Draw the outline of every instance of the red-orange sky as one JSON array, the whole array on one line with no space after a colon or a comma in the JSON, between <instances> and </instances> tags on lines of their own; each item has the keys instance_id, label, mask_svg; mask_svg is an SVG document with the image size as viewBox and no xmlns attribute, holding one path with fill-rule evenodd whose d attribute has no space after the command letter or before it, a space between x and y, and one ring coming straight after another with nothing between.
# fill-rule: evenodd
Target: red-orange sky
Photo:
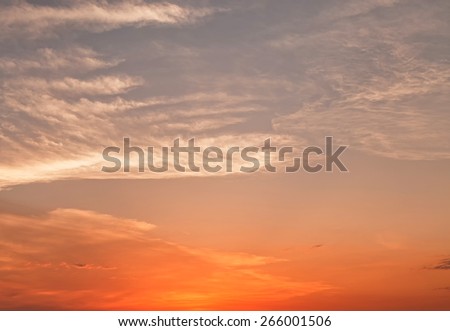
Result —
<instances>
[{"instance_id":1,"label":"red-orange sky","mask_svg":"<svg viewBox=\"0 0 450 331\"><path fill-rule=\"evenodd\" d=\"M219 178L198 178L155 180L68 181L20 186L0 193L4 213L1 217L1 307L9 309L449 309L448 275L449 220L447 162L420 162L404 163L367 157L361 162L349 155L348 160L353 167L350 174L270 174L236 175Z\"/></svg>"},{"instance_id":2,"label":"red-orange sky","mask_svg":"<svg viewBox=\"0 0 450 331\"><path fill-rule=\"evenodd\" d=\"M214 1L161 3L146 1L67 1L57 6L54 1L11 1L0 5L0 293L0 309L99 310L347 310L450 310L450 122L449 1L385 0L325 2L319 1ZM259 146L269 136L277 146L292 146L297 150L312 145L323 146L325 136L334 136L336 146L349 145L342 158L349 172L292 173L259 171L251 174L239 173L239 159L230 173L137 172L135 162L131 173L102 173L102 151L107 146L121 146L126 136L137 146L170 146L174 139L196 138L200 147Z\"/></svg>"}]
</instances>

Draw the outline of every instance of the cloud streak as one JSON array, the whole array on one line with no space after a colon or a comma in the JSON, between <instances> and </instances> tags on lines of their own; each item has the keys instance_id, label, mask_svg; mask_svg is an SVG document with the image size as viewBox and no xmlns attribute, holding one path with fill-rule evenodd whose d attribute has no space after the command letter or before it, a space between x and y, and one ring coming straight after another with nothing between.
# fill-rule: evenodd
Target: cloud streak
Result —
<instances>
[{"instance_id":1,"label":"cloud streak","mask_svg":"<svg viewBox=\"0 0 450 331\"><path fill-rule=\"evenodd\" d=\"M17 5L0 7L0 28L2 32L0 36L5 37L18 34L34 37L48 36L57 33L57 29L66 28L98 32L110 30L123 26L143 26L151 24L164 24L168 25L188 23L192 23L198 19L212 14L215 10L208 8L189 8L169 3L146 3L142 1L134 1L111 4L104 2L83 2L71 2L69 6L61 6L55 7L34 5L24 2Z\"/></svg>"},{"instance_id":2,"label":"cloud streak","mask_svg":"<svg viewBox=\"0 0 450 331\"><path fill-rule=\"evenodd\" d=\"M4 56L0 57L0 69L4 74L13 76L24 73L29 74L61 73L65 74L74 73L78 74L98 69L106 68L115 66L121 62L118 60L110 60L106 59L99 53L89 48L74 45L63 49L43 48L39 48L34 52L15 57Z\"/></svg>"},{"instance_id":3,"label":"cloud streak","mask_svg":"<svg viewBox=\"0 0 450 331\"><path fill-rule=\"evenodd\" d=\"M221 147L223 143L239 146L238 137L229 136L227 129L245 123L250 116L267 111L252 95L202 91L171 96L164 95L147 98L129 98L131 89L142 87L146 82L140 77L121 74L107 75L97 73L102 70L116 68L122 61L108 59L91 49L77 47L67 49L38 49L33 56L10 58L6 57L0 58L0 69L5 72L6 78L0 88L4 96L0 101L3 110L0 128L0 140L5 147L3 151L4 158L0 161L0 187L32 182L72 178L105 178L100 171L102 162L101 151L107 145L122 145L122 137L132 135L134 143L140 146L168 146L176 136L196 136L199 140L207 138L212 131L219 132L210 143ZM245 134L249 139L260 145L266 135ZM161 177L185 176L190 174L168 173ZM72 64L78 65L76 71ZM145 177L154 177L153 173Z\"/></svg>"},{"instance_id":4,"label":"cloud streak","mask_svg":"<svg viewBox=\"0 0 450 331\"><path fill-rule=\"evenodd\" d=\"M262 267L285 261L276 258L239 252L224 252L196 247L188 247L164 240L154 234L154 226L150 223L82 210L70 209L58 209L40 217L31 218L14 215L2 215L0 219L0 260L3 264L0 268L0 308L5 309L93 309L189 309L227 307L247 307L263 304L269 295L278 302L294 297L331 289L330 285L319 282L300 282L261 270Z\"/></svg>"},{"instance_id":5,"label":"cloud streak","mask_svg":"<svg viewBox=\"0 0 450 331\"><path fill-rule=\"evenodd\" d=\"M450 270L450 258L446 258L444 259L443 259L436 264L430 267L429 268L429 269L438 270Z\"/></svg>"}]
</instances>

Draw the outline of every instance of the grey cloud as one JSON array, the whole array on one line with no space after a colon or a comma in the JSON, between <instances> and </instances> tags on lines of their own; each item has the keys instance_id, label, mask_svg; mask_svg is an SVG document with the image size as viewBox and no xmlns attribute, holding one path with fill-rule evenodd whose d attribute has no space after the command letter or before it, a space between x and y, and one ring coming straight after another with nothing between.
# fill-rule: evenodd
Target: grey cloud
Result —
<instances>
[{"instance_id":1,"label":"grey cloud","mask_svg":"<svg viewBox=\"0 0 450 331\"><path fill-rule=\"evenodd\" d=\"M446 258L439 261L439 262L434 265L430 266L429 269L438 270L450 270L450 258Z\"/></svg>"},{"instance_id":2,"label":"grey cloud","mask_svg":"<svg viewBox=\"0 0 450 331\"><path fill-rule=\"evenodd\" d=\"M450 286L448 287L446 287L438 288L438 290L450 291Z\"/></svg>"}]
</instances>

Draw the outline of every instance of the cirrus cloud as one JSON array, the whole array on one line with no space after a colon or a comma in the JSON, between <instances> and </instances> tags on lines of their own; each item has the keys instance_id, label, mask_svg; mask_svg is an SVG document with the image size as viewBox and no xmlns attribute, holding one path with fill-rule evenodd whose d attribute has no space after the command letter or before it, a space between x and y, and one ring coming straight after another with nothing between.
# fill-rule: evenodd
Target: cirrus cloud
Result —
<instances>
[{"instance_id":1,"label":"cirrus cloud","mask_svg":"<svg viewBox=\"0 0 450 331\"><path fill-rule=\"evenodd\" d=\"M168 3L147 3L143 1L130 1L112 4L103 1L93 2L79 2L73 1L67 6L42 6L34 5L24 2L11 6L0 6L0 37L7 37L17 35L23 35L35 38L57 34L57 29L66 28L98 32L110 30L123 26L142 26L150 24L178 24L195 22L199 18L210 15L218 10L210 8L190 8Z\"/></svg>"}]
</instances>

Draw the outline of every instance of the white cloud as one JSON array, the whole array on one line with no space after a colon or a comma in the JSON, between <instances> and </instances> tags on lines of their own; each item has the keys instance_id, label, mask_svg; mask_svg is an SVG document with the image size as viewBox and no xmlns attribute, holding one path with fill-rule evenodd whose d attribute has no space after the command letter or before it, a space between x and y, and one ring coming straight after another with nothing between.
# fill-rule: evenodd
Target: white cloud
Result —
<instances>
[{"instance_id":1,"label":"white cloud","mask_svg":"<svg viewBox=\"0 0 450 331\"><path fill-rule=\"evenodd\" d=\"M315 56L309 59L304 81L299 82L299 92L303 100L295 112L275 117L272 121L275 131L320 139L325 135L332 135L353 148L385 157L414 160L450 159L449 131L450 121L446 107L450 100L448 95L450 67L445 55L437 60L425 56L437 43L423 39L422 35L429 35L429 39L442 37L447 24L438 18L438 10L433 5L420 12L414 5L401 7L402 18L388 14L397 1L376 1L360 4L350 1L340 9L326 9L321 16L324 21L321 29L305 35L290 33L270 41L267 45L283 54L301 53L307 51ZM352 20L342 19L359 15ZM371 12L375 9L379 10L378 15Z\"/></svg>"},{"instance_id":2,"label":"white cloud","mask_svg":"<svg viewBox=\"0 0 450 331\"><path fill-rule=\"evenodd\" d=\"M119 75L117 76L98 76L92 79L85 79L83 80L71 77L66 77L62 79L47 79L36 77L30 77L11 79L5 83L4 88L8 91L33 90L31 91L42 93L57 93L61 92L67 95L109 95L122 94L137 86L142 85L143 80L137 77L133 77L125 75Z\"/></svg>"},{"instance_id":3,"label":"white cloud","mask_svg":"<svg viewBox=\"0 0 450 331\"><path fill-rule=\"evenodd\" d=\"M173 24L190 23L202 17L213 14L215 10L208 8L190 8L168 3L146 3L142 1L130 1L111 4L101 1L97 2L74 2L67 6L60 6L54 7L33 5L25 2L10 6L0 7L0 37L7 37L13 35L24 35L34 37L39 37L57 33L59 28L66 28L92 31L97 32L111 30L123 26L141 26L151 24Z\"/></svg>"},{"instance_id":4,"label":"white cloud","mask_svg":"<svg viewBox=\"0 0 450 331\"><path fill-rule=\"evenodd\" d=\"M215 143L221 148L224 141L239 147L241 137L254 140L259 146L267 136L263 134L257 134L258 140L250 134L239 136L227 136L227 129L237 124L242 124L253 114L268 111L255 103L254 96L244 94L236 95L223 92L204 92L135 99L128 97L129 89L145 84L141 78L127 75L112 75L96 74L97 69L114 66L118 61L105 61L101 55L89 49L72 48L67 50L40 49L35 57L25 56L14 60L14 66L6 65L7 61L3 58L3 69L9 74L1 87L3 98L0 102L4 111L0 128L0 140L5 147L2 152L4 157L0 161L0 187L34 182L73 178L106 178L100 171L103 161L101 154L104 147L113 145L122 146L124 136L131 137L134 145L141 146L145 151L147 146L169 146L177 136L191 137L195 135L200 145L213 133ZM176 176L211 175L206 173L176 173L171 171L163 174L148 173L127 175L151 178L163 178ZM79 63L79 72L77 77L70 63ZM124 173L110 174L107 178L124 177ZM80 77L87 73L87 78Z\"/></svg>"},{"instance_id":5,"label":"white cloud","mask_svg":"<svg viewBox=\"0 0 450 331\"><path fill-rule=\"evenodd\" d=\"M101 152L105 146L121 145L123 136L131 137L134 144L142 147L170 145L174 138L195 136L200 144L260 145L269 136L297 148L322 142L325 135L334 135L339 142L360 150L386 157L413 159L438 159L450 157L447 110L450 68L445 53L433 49L441 46L435 41L429 41L422 35L445 38L448 24L441 19L435 5L419 11L417 6L388 0L359 3L347 0L342 7L325 6L307 27L298 26L292 18L279 26L268 18L269 28L266 32L248 34L253 25L246 27L241 35L232 35L212 24L207 27L216 30L212 33L192 29L198 36L184 32L176 37L168 32L136 43L132 55L125 49L104 55L83 45L83 38L62 40L30 40L22 36L17 39L27 46L23 55L5 48L0 64L3 81L1 87L0 141L3 147L0 163L2 185L71 178L101 178ZM197 9L143 2L108 4L104 2L70 2L71 6L45 7L22 3L16 7L2 7L3 13L12 10L3 25L13 30L19 26L26 34L31 27L39 33L48 28L62 34L77 29L110 29L124 25L161 24L176 24L189 21L207 13ZM24 7L30 22L14 14L19 7ZM171 177L174 173L158 174L158 178ZM253 9L243 15L254 15ZM32 51L35 42L40 48ZM49 19L61 13L61 18ZM110 178L124 174L109 174Z\"/></svg>"},{"instance_id":6,"label":"white cloud","mask_svg":"<svg viewBox=\"0 0 450 331\"><path fill-rule=\"evenodd\" d=\"M89 48L77 46L73 46L59 50L48 48L42 48L38 49L33 53L28 53L20 57L0 57L0 70L7 74L14 75L21 74L28 71L46 72L50 71L54 73L61 72L65 74L70 73L81 73L103 68L111 67L116 65L121 61L117 60L105 60L100 54Z\"/></svg>"}]
</instances>

